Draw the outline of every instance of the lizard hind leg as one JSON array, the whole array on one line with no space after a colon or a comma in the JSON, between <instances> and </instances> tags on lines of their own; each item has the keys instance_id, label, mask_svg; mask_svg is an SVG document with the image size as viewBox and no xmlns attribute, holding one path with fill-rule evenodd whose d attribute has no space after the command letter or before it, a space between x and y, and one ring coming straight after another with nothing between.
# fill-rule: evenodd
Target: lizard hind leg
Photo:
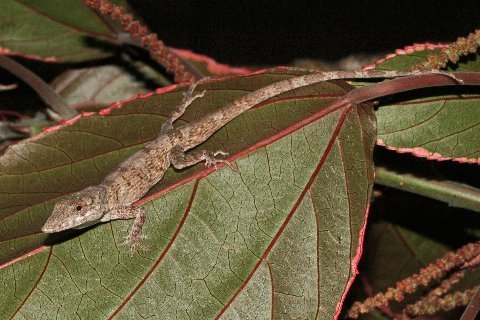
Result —
<instances>
[{"instance_id":1,"label":"lizard hind leg","mask_svg":"<svg viewBox=\"0 0 480 320\"><path fill-rule=\"evenodd\" d=\"M170 116L166 119L162 125L161 129L161 133L165 133L168 131L173 129L173 122L174 122L183 115L187 107L191 105L195 99L202 97L207 92L204 89L202 92L194 94L194 91L197 85L209 79L208 77L204 77L204 78L192 83L189 88L187 92L183 93L184 97L182 101L176 108Z\"/></svg>"}]
</instances>

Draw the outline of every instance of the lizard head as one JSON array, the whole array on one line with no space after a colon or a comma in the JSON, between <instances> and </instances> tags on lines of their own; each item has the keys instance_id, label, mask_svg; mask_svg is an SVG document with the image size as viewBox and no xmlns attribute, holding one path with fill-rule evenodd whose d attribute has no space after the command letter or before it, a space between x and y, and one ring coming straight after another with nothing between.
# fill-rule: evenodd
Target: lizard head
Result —
<instances>
[{"instance_id":1,"label":"lizard head","mask_svg":"<svg viewBox=\"0 0 480 320\"><path fill-rule=\"evenodd\" d=\"M46 233L53 233L72 228L79 229L95 224L103 217L106 211L105 198L106 193L104 188L99 186L92 186L75 193L66 199L57 202L55 205L52 213L42 228L42 231Z\"/></svg>"}]
</instances>

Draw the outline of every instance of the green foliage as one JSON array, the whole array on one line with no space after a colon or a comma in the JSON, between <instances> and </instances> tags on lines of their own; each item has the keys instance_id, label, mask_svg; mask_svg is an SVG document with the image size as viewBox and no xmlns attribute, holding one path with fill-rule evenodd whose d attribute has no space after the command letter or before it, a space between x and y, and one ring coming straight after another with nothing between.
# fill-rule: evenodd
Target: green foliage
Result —
<instances>
[{"instance_id":1,"label":"green foliage","mask_svg":"<svg viewBox=\"0 0 480 320\"><path fill-rule=\"evenodd\" d=\"M215 169L199 165L179 171L170 168L163 179L139 202L148 212L144 231L149 249L132 257L122 243L133 221L117 221L48 236L39 230L52 211L54 203L66 195L101 181L116 165L158 135L163 120L176 108L188 86L170 86L169 76L142 55L111 57L120 50L114 29L79 1L2 1L0 48L23 58L85 63L81 66L60 65L51 87L72 107L86 111L82 115L10 146L0 159L0 318L67 318L103 319L112 316L124 319L151 318L235 319L272 318L330 319L339 317L355 300L364 298L364 290L383 291L451 250L480 239L478 212L451 208L440 202L379 186L372 198L374 178L374 143L378 143L375 163L400 175L410 173L419 179L452 182L451 196L466 182L475 199L479 201L480 116L478 88L449 87L416 91L382 99L380 108L369 104L333 109L330 104L355 87L343 81L319 83L279 95L239 116L197 148L228 151L239 172L222 165ZM174 125L184 125L266 85L302 74L302 72L279 68L252 73L216 63L213 59L180 50L173 50L192 69L216 79L202 84L207 94L194 102ZM397 55L375 65L378 70L407 70L433 52L425 50ZM457 71L480 71L478 55L455 65ZM479 271L469 273L458 288L469 288L478 283ZM372 313L362 319L385 319L382 313ZM425 195L440 193L435 190L412 191ZM28 98L17 95L18 105L25 105ZM363 282L354 282L359 266ZM107 57L111 58L92 65L88 62ZM403 306L393 305L393 312L399 312ZM459 314L449 313L441 315L446 319ZM36 124L22 126L27 132Z\"/></svg>"}]
</instances>

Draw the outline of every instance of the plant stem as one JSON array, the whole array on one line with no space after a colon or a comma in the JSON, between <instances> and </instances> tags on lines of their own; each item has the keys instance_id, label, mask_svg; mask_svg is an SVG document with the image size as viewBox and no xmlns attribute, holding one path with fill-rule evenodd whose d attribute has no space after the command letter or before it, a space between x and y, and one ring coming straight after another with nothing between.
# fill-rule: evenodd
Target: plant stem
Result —
<instances>
[{"instance_id":1,"label":"plant stem","mask_svg":"<svg viewBox=\"0 0 480 320\"><path fill-rule=\"evenodd\" d=\"M58 94L53 90L54 89L34 73L14 60L4 55L0 55L0 66L28 84L41 98L45 103L49 106L59 115L61 119L68 119L75 116L79 113L74 109L68 106Z\"/></svg>"},{"instance_id":2,"label":"plant stem","mask_svg":"<svg viewBox=\"0 0 480 320\"><path fill-rule=\"evenodd\" d=\"M383 167L376 167L376 183L398 189L414 193L448 203L451 206L468 209L473 211L480 212L480 190L476 188L467 185L446 180L445 181L429 179L408 173L400 173L389 170Z\"/></svg>"},{"instance_id":3,"label":"plant stem","mask_svg":"<svg viewBox=\"0 0 480 320\"><path fill-rule=\"evenodd\" d=\"M477 319L477 315L479 315L480 307L480 286L479 288L467 307L462 316L460 320L472 320Z\"/></svg>"}]
</instances>

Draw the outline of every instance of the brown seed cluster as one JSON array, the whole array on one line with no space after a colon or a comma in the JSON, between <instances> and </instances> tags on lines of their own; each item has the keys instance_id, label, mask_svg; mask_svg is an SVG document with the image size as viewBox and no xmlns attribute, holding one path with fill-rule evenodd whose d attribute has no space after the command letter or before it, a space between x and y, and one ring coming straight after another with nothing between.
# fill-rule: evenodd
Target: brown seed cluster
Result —
<instances>
[{"instance_id":1,"label":"brown seed cluster","mask_svg":"<svg viewBox=\"0 0 480 320\"><path fill-rule=\"evenodd\" d=\"M123 27L125 31L129 33L131 37L139 39L142 46L148 49L153 59L166 68L166 70L174 75L175 82L192 82L196 79L192 74L186 71L184 66L180 60L173 54L169 51L161 40L159 40L156 34L150 32L146 26L142 25L139 21L135 20L131 14L126 13L124 8L113 4L107 0L84 0L84 4L104 15L109 15L114 20L119 22Z\"/></svg>"},{"instance_id":2,"label":"brown seed cluster","mask_svg":"<svg viewBox=\"0 0 480 320\"><path fill-rule=\"evenodd\" d=\"M442 298L442 296L448 292L452 287L455 284L464 276L465 272L464 270L452 273L447 279L442 280L438 286L432 290L424 297L415 303L407 306L404 313L408 314L410 316L431 315L442 309L446 312L452 308L446 309L445 301L449 301L449 295ZM459 304L460 306L465 304Z\"/></svg>"},{"instance_id":3,"label":"brown seed cluster","mask_svg":"<svg viewBox=\"0 0 480 320\"><path fill-rule=\"evenodd\" d=\"M480 45L480 28L474 31L476 32L471 33L466 37L461 37L457 39L457 41L444 48L437 54L428 55L427 60L412 67L411 70L427 70L445 68L449 62L457 63L462 56L465 56L471 53L475 53Z\"/></svg>"},{"instance_id":4,"label":"brown seed cluster","mask_svg":"<svg viewBox=\"0 0 480 320\"><path fill-rule=\"evenodd\" d=\"M379 293L367 299L363 302L355 302L347 313L348 317L356 319L360 314L370 312L376 308L387 306L391 300L402 301L405 293L409 294L415 292L419 285L427 286L432 280L441 279L448 273L457 268L474 267L471 262L477 261L480 254L480 242L474 243L470 243L462 247L456 252L450 252L426 267L420 270L420 274L415 274L398 282L395 288L388 288L385 293ZM456 292L452 294L441 297L455 283L463 276L463 270L452 274L449 278L445 280L424 299L421 300L417 303L407 307L403 315L403 319L408 319L408 315L432 314L440 310L450 310L457 306L465 306L468 302L464 303L465 297L472 297L476 291L475 288L470 289L463 292Z\"/></svg>"}]
</instances>

